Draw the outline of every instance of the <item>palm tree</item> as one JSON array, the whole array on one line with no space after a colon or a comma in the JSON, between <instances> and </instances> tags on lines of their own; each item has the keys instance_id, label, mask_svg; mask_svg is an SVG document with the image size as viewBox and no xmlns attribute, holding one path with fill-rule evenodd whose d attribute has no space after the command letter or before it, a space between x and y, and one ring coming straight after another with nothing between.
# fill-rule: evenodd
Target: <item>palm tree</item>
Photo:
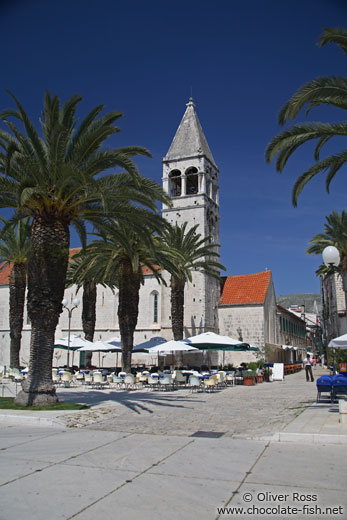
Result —
<instances>
[{"instance_id":1,"label":"palm tree","mask_svg":"<svg viewBox=\"0 0 347 520\"><path fill-rule=\"evenodd\" d=\"M162 241L168 255L174 258L174 270L169 270L171 277L171 306L172 328L175 341L183 339L184 317L184 292L185 284L192 281L192 271L199 271L220 280L219 271L221 269L225 270L225 267L218 262L219 254L216 248L219 246L210 242L210 237L203 238L197 232L198 224L186 231L187 221L182 225L177 224L167 227L162 233Z\"/></svg>"},{"instance_id":2,"label":"palm tree","mask_svg":"<svg viewBox=\"0 0 347 520\"><path fill-rule=\"evenodd\" d=\"M344 211L340 214L334 210L330 215L326 217L326 222L324 226L324 233L314 235L309 244L311 244L306 253L316 255L321 254L327 246L334 246L340 251L340 264L338 268L338 272L342 279L342 286L344 290L347 286L347 212ZM341 334L339 324L338 316L336 311L337 307L336 294L336 279L331 276L334 272L331 268L322 263L316 271L316 275L321 277L322 283L323 313L324 325L326 336L328 341L332 338ZM345 302L347 296L345 291Z\"/></svg>"},{"instance_id":3,"label":"palm tree","mask_svg":"<svg viewBox=\"0 0 347 520\"><path fill-rule=\"evenodd\" d=\"M326 222L324 228L324 233L316 234L309 242L310 246L307 250L307 254L313 254L315 255L322 254L323 250L328 246L334 246L340 251L340 267L343 273L347 274L347 212L343 211L340 215L337 211L333 211L330 215L326 217ZM328 270L325 266L321 266L317 272L318 275L322 274Z\"/></svg>"},{"instance_id":4,"label":"palm tree","mask_svg":"<svg viewBox=\"0 0 347 520\"><path fill-rule=\"evenodd\" d=\"M51 403L57 400L51 377L51 371L55 331L62 308L61 302L64 294L70 238L70 225L74 225L83 241L85 237L84 221L92 221L112 209L113 215L122 218L131 218L133 207L132 201L152 208L156 207L151 187L154 183L150 181L142 182L132 159L136 154L151 156L143 147L126 147L118 149L100 149L106 139L120 130L113 124L121 116L121 112L111 112L98 117L104 106L98 105L78 124L75 113L82 96L74 95L61 106L59 98L46 92L41 120L42 138L18 100L10 93L18 110L6 110L1 113L1 119L7 125L9 132L0 130L0 192L0 207L14 208L32 217L32 223L28 269L28 312L32 328L28 377L16 399L17 403L26 405ZM126 173L107 173L97 176L102 172L119 167ZM12 117L23 126L24 132L12 122ZM160 190L154 189L157 196Z\"/></svg>"},{"instance_id":5,"label":"palm tree","mask_svg":"<svg viewBox=\"0 0 347 520\"><path fill-rule=\"evenodd\" d=\"M93 342L95 329L96 317L97 285L99 284L110 287L113 291L114 287L110 279L106 284L100 279L96 279L88 270L88 263L89 259L86 249L81 249L78 253L74 254L69 263L67 274L66 283L67 287L76 284L78 292L81 287L83 288L82 307L82 325L85 338L89 341ZM91 367L92 352L85 352L85 367Z\"/></svg>"},{"instance_id":6,"label":"palm tree","mask_svg":"<svg viewBox=\"0 0 347 520\"><path fill-rule=\"evenodd\" d=\"M102 232L94 234L100 239L92 242L86 246L87 262L79 267L76 272L77 277L82 272L86 279L100 280L109 285L112 280L119 290L118 313L119 325L122 344L122 367L126 372L130 372L134 333L137 323L138 315L140 286L144 283L143 269L148 266L157 280L161 280L158 264L165 263L165 253L160 250L156 250L153 235L148 226L140 231L136 231L124 222L111 221L103 223ZM142 212L143 221L146 221L146 213ZM165 265L171 265L169 259Z\"/></svg>"},{"instance_id":7,"label":"palm tree","mask_svg":"<svg viewBox=\"0 0 347 520\"><path fill-rule=\"evenodd\" d=\"M9 277L9 298L10 350L10 368L20 368L20 357L19 357L23 324L23 316L25 300L27 265L29 250L30 224L29 218L19 221L16 227L10 225L9 221L1 217L4 227L0 239L0 261L3 262L1 269L9 265L13 265Z\"/></svg>"},{"instance_id":8,"label":"palm tree","mask_svg":"<svg viewBox=\"0 0 347 520\"><path fill-rule=\"evenodd\" d=\"M315 176L321 172L327 173L326 182L326 189L328 193L330 184L335 175L345 164L347 160L347 149L320 160L320 153L323 146L334 136L347 136L347 122L333 123L310 122L294 125L273 138L266 149L266 159L269 163L277 154L276 167L277 171L282 172L289 158L298 147L307 142L314 139L318 140L314 153L315 163L307 170L299 176L294 185L292 196L292 203L296 207L299 195L306 184ZM308 104L306 115L315 107L321 105L328 105L347 110L347 79L341 76L335 77L324 76L310 81L301 87L284 106L281 110L278 118L279 124L283 125L289 120L294 120L304 106ZM347 29L325 29L318 41L321 46L331 43L339 45L346 54L347 52Z\"/></svg>"}]
</instances>

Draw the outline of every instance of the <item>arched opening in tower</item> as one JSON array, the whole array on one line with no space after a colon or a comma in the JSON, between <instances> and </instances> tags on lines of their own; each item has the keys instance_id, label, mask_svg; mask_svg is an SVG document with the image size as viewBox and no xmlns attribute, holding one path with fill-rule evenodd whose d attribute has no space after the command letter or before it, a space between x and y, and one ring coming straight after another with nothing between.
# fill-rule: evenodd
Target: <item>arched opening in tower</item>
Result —
<instances>
[{"instance_id":1,"label":"arched opening in tower","mask_svg":"<svg viewBox=\"0 0 347 520\"><path fill-rule=\"evenodd\" d=\"M169 173L170 183L170 196L172 197L176 197L180 196L182 192L182 188L181 173L179 170L173 170Z\"/></svg>"},{"instance_id":2,"label":"arched opening in tower","mask_svg":"<svg viewBox=\"0 0 347 520\"><path fill-rule=\"evenodd\" d=\"M186 185L186 195L190 195L198 193L198 172L197 168L193 167L190 167L186 172L186 180L187 178Z\"/></svg>"}]
</instances>

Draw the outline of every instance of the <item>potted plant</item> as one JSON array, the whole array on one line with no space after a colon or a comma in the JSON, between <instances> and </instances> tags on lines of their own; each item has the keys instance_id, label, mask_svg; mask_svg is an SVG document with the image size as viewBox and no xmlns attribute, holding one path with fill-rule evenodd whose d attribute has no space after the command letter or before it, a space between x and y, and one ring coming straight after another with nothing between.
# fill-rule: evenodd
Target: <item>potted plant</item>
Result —
<instances>
[{"instance_id":1,"label":"potted plant","mask_svg":"<svg viewBox=\"0 0 347 520\"><path fill-rule=\"evenodd\" d=\"M256 375L257 377L256 371L252 370L246 370L244 371L243 372L243 377L244 385L247 386L253 386L255 383Z\"/></svg>"},{"instance_id":2,"label":"potted plant","mask_svg":"<svg viewBox=\"0 0 347 520\"><path fill-rule=\"evenodd\" d=\"M257 374L257 383L262 383L263 381L263 373L259 371Z\"/></svg>"},{"instance_id":3,"label":"potted plant","mask_svg":"<svg viewBox=\"0 0 347 520\"><path fill-rule=\"evenodd\" d=\"M263 372L263 377L265 382L269 382L273 379L269 376L272 376L272 369L269 367L264 367Z\"/></svg>"}]
</instances>

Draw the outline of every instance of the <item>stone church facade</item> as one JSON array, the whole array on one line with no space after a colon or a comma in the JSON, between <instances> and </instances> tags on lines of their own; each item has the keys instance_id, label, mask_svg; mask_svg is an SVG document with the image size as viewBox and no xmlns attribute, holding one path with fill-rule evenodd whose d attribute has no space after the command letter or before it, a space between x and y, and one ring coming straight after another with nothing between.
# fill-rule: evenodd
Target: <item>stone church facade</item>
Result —
<instances>
[{"instance_id":1,"label":"stone church facade","mask_svg":"<svg viewBox=\"0 0 347 520\"><path fill-rule=\"evenodd\" d=\"M242 340L258 347L277 343L276 330L276 300L271 271L247 275L223 277L221 282L201 273L193 273L193 282L185 284L184 335L188 337L202 332L211 331L237 338L242 334ZM190 99L171 145L163 161L163 188L172 198L172 207L163 206L162 214L171 224L188 222L188 226L198 225L198 232L204 237L210 236L212 241L218 248L220 243L219 228L219 171L211 152L196 113L194 102ZM170 287L158 283L149 270L145 275L145 283L140 290L138 322L133 343L138 344L156 335L168 340L172 338L170 300ZM94 340L105 340L120 334L117 314L118 302L118 294L100 286L97 292L96 325ZM0 364L8 365L9 357L8 298L8 279L9 269L4 269L0 274ZM26 364L29 358L29 349L31 328L25 311L22 340L21 363ZM83 335L81 324L81 306L73 310L71 322L71 333ZM68 327L67 311L63 309L56 333L56 340L67 335ZM75 294L75 287L65 290L65 297L71 304ZM62 356L58 364L65 363ZM108 359L104 359L106 367Z\"/></svg>"}]
</instances>

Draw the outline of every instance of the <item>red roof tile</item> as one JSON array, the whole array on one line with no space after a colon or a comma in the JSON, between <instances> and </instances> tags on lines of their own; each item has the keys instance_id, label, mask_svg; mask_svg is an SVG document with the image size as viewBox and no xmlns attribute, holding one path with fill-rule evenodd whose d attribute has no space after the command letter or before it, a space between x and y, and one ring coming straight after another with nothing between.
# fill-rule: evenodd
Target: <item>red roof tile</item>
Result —
<instances>
[{"instance_id":1,"label":"red roof tile","mask_svg":"<svg viewBox=\"0 0 347 520\"><path fill-rule=\"evenodd\" d=\"M232 305L252 303L264 303L271 276L271 270L263 272L245 275L231 276L226 277L220 301L220 305Z\"/></svg>"},{"instance_id":2,"label":"red roof tile","mask_svg":"<svg viewBox=\"0 0 347 520\"><path fill-rule=\"evenodd\" d=\"M12 269L12 264L8 264L4 269L0 271L0 285L6 285L9 283L8 279L11 271ZM71 248L69 251L69 258L73 257L72 256L80 251L80 248ZM2 264L1 263L0 268Z\"/></svg>"},{"instance_id":3,"label":"red roof tile","mask_svg":"<svg viewBox=\"0 0 347 520\"><path fill-rule=\"evenodd\" d=\"M10 273L12 269L12 264L7 264L0 272L0 285L6 285L10 282L8 281ZM5 264L3 262L0 267Z\"/></svg>"}]
</instances>

